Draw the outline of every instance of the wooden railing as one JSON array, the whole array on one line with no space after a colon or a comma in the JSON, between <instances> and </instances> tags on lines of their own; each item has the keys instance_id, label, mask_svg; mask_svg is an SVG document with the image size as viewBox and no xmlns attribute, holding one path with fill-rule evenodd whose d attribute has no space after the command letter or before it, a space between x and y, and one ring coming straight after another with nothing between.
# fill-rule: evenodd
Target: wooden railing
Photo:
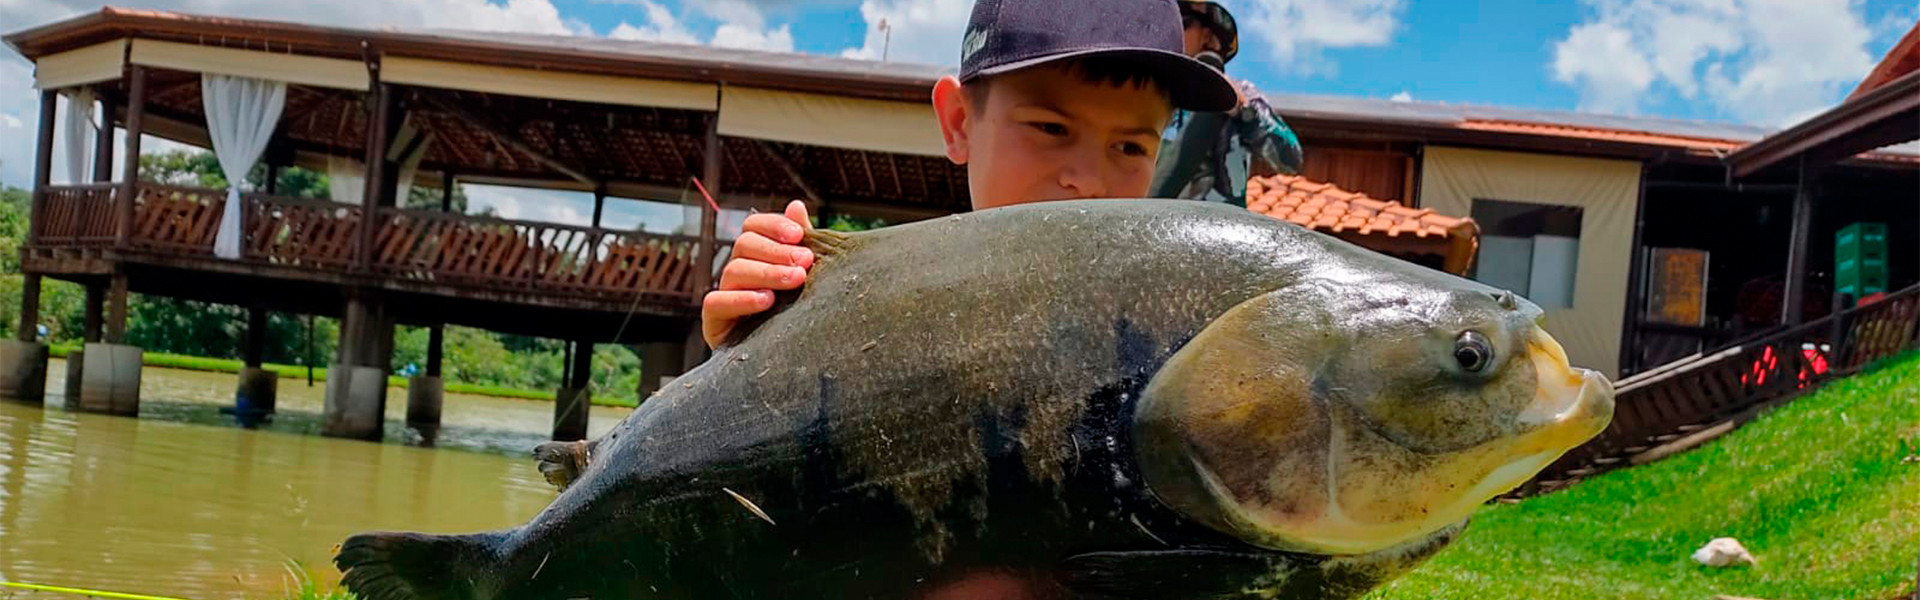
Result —
<instances>
[{"instance_id":1,"label":"wooden railing","mask_svg":"<svg viewBox=\"0 0 1920 600\"><path fill-rule=\"evenodd\" d=\"M1616 411L1610 426L1592 441L1569 452L1514 495L1549 492L1591 475L1632 463L1635 456L1727 420L1749 415L1759 406L1807 392L1835 378L1857 373L1875 362L1914 349L1920 318L1920 286L1914 286L1870 303L1828 317L1664 365L1616 383Z\"/></svg>"},{"instance_id":2,"label":"wooden railing","mask_svg":"<svg viewBox=\"0 0 1920 600\"><path fill-rule=\"evenodd\" d=\"M475 288L690 305L699 298L694 289L698 238L629 232L402 209L379 209L370 272L398 280ZM353 271L360 268L360 232L364 222L361 207L321 200L243 194L241 262L326 271ZM145 183L136 188L128 250L210 260L226 199L226 191ZM41 214L32 222L39 247L114 246L117 232L116 211L121 189L109 184L48 187Z\"/></svg>"},{"instance_id":3,"label":"wooden railing","mask_svg":"<svg viewBox=\"0 0 1920 600\"><path fill-rule=\"evenodd\" d=\"M170 253L192 255L210 255L225 201L225 192L221 190L144 183L137 188L131 243L138 248L163 250Z\"/></svg>"},{"instance_id":4,"label":"wooden railing","mask_svg":"<svg viewBox=\"0 0 1920 600\"><path fill-rule=\"evenodd\" d=\"M588 295L607 295L631 298L636 293L691 301L697 238L616 231L412 210L384 209L376 241L374 265L384 274L403 279Z\"/></svg>"},{"instance_id":5,"label":"wooden railing","mask_svg":"<svg viewBox=\"0 0 1920 600\"><path fill-rule=\"evenodd\" d=\"M343 270L351 267L355 260L362 209L356 206L322 200L292 198L250 194L245 197L246 202L243 258L280 266L311 267L321 269Z\"/></svg>"},{"instance_id":6,"label":"wooden railing","mask_svg":"<svg viewBox=\"0 0 1920 600\"><path fill-rule=\"evenodd\" d=\"M41 244L67 246L110 246L115 242L116 226L113 208L116 185L109 183L49 187L46 191L42 214L31 224Z\"/></svg>"}]
</instances>

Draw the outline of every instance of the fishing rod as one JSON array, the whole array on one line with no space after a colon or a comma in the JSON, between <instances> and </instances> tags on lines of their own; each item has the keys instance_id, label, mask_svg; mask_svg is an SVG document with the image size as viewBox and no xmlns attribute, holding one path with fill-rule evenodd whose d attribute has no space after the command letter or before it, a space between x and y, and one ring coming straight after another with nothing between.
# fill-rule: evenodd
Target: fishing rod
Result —
<instances>
[{"instance_id":1,"label":"fishing rod","mask_svg":"<svg viewBox=\"0 0 1920 600\"><path fill-rule=\"evenodd\" d=\"M5 587L38 591L50 592L120 600L188 600L180 598L105 591L5 581L0 581L0 587Z\"/></svg>"}]
</instances>

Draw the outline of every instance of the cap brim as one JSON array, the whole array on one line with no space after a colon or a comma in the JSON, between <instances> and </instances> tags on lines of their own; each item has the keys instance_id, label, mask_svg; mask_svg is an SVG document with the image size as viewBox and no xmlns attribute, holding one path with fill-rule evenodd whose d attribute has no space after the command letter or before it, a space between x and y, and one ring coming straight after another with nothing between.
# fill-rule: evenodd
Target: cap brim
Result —
<instances>
[{"instance_id":1,"label":"cap brim","mask_svg":"<svg viewBox=\"0 0 1920 600\"><path fill-rule=\"evenodd\" d=\"M1170 98L1175 108L1198 112L1222 112L1233 108L1237 103L1237 94L1231 81L1220 71L1184 54L1148 48L1108 48L1083 50L1049 55L995 66L978 71L975 75L995 75L1069 59L1103 56L1119 57L1139 62L1144 70L1152 72L1169 88Z\"/></svg>"}]
</instances>

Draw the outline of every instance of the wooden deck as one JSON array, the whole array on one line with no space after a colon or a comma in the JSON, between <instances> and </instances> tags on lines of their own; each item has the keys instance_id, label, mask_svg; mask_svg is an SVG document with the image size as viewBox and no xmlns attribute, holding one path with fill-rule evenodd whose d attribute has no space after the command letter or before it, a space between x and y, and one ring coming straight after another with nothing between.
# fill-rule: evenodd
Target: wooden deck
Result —
<instances>
[{"instance_id":1,"label":"wooden deck","mask_svg":"<svg viewBox=\"0 0 1920 600\"><path fill-rule=\"evenodd\" d=\"M696 237L652 234L394 208L379 209L372 220L363 219L362 206L318 200L243 193L242 257L232 260L214 257L213 246L227 194L221 190L142 183L132 188L115 184L48 186L33 223L25 256L29 269L55 276L104 275L119 264L313 284L370 287L405 293L557 309L686 317L697 313ZM361 239L363 223L375 223L372 240Z\"/></svg>"}]
</instances>

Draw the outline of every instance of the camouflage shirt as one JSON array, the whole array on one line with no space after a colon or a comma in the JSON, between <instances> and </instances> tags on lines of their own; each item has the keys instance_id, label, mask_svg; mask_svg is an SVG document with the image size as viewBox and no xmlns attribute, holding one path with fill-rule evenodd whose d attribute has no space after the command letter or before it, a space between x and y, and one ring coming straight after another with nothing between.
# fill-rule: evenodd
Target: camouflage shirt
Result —
<instances>
[{"instance_id":1,"label":"camouflage shirt","mask_svg":"<svg viewBox=\"0 0 1920 600\"><path fill-rule=\"evenodd\" d=\"M1303 154L1297 137L1250 82L1241 81L1239 85L1247 103L1226 113L1194 113L1178 109L1165 132L1151 191L1154 197L1197 199L1246 206L1246 182L1253 173L1298 174ZM1254 160L1260 161L1261 170L1254 171Z\"/></svg>"}]
</instances>

